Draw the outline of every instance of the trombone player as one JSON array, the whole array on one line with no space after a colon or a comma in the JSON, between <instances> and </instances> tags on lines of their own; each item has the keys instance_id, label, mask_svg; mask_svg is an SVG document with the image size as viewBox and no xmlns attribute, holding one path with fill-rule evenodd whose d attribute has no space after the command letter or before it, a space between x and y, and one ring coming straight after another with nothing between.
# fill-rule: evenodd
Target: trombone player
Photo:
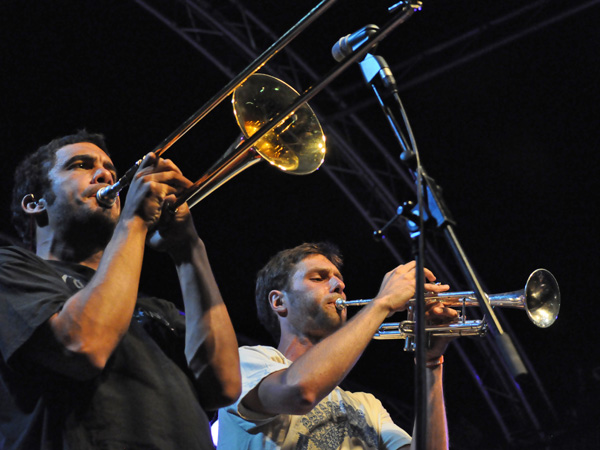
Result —
<instances>
[{"instance_id":1,"label":"trombone player","mask_svg":"<svg viewBox=\"0 0 600 450\"><path fill-rule=\"evenodd\" d=\"M328 243L307 243L279 252L259 271L256 286L256 302L259 319L278 343L278 348L263 346L241 347L242 393L237 403L219 410L219 449L285 449L411 449L411 436L393 423L380 401L370 394L346 392L338 386L358 360L384 319L395 312L405 310L415 291L416 265L414 261L398 267L385 276L376 297L350 320L346 321L346 309L338 310L335 303L338 298L345 299L345 282L340 271L342 260L337 248ZM442 386L443 357L449 338L435 338L427 350L428 424L428 450L448 448L447 427ZM457 319L457 311L439 303L432 303L426 312L429 320L447 323ZM435 276L427 268L425 290L437 293L448 290L450 286L434 284Z\"/></svg>"},{"instance_id":2,"label":"trombone player","mask_svg":"<svg viewBox=\"0 0 600 450\"><path fill-rule=\"evenodd\" d=\"M163 206L191 184L171 161L148 155L134 176L124 205L118 200L111 206L101 206L95 195L98 190L115 182L116 174L102 135L81 132L54 140L26 158L16 170L12 205L13 221L32 252L21 247L0 247L0 448L5 449L189 449L214 450L205 410L215 410L234 401L241 391L237 342L226 308L212 274L205 249L185 204L172 213ZM176 265L186 316L165 300L137 297L145 246L165 251Z\"/></svg>"}]
</instances>

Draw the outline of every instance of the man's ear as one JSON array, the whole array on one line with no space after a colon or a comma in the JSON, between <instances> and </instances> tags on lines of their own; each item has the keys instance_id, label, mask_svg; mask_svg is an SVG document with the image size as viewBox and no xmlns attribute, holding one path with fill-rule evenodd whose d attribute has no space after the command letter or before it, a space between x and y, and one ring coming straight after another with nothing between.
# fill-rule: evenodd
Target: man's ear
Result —
<instances>
[{"instance_id":1,"label":"man's ear","mask_svg":"<svg viewBox=\"0 0 600 450\"><path fill-rule=\"evenodd\" d=\"M285 296L283 292L278 290L273 290L269 292L268 297L269 302L272 309L277 315L283 317L287 316L287 302Z\"/></svg>"},{"instance_id":2,"label":"man's ear","mask_svg":"<svg viewBox=\"0 0 600 450\"><path fill-rule=\"evenodd\" d=\"M23 211L27 214L38 214L46 210L46 202L44 198L36 200L34 194L28 194L23 197L21 204Z\"/></svg>"}]
</instances>

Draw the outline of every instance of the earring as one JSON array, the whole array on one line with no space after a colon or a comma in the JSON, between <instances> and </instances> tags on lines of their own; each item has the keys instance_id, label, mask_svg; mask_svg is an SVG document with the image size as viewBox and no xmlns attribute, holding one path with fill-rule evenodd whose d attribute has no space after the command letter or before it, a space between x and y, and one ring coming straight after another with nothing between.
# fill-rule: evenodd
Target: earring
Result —
<instances>
[{"instance_id":1,"label":"earring","mask_svg":"<svg viewBox=\"0 0 600 450\"><path fill-rule=\"evenodd\" d=\"M34 194L28 194L23 197L22 202L22 206L25 211L29 210L37 208L37 207L42 205L42 203L43 199L37 200L35 198Z\"/></svg>"}]
</instances>

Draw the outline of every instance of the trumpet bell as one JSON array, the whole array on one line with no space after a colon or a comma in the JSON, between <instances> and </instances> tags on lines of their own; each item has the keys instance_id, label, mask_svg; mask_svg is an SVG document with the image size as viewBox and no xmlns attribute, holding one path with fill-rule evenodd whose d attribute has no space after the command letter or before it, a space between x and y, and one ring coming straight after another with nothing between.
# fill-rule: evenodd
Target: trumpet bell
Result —
<instances>
[{"instance_id":1,"label":"trumpet bell","mask_svg":"<svg viewBox=\"0 0 600 450\"><path fill-rule=\"evenodd\" d=\"M561 296L558 284L554 276L548 271L544 269L536 269L528 278L525 288L525 309L529 318L536 326L544 328L551 326L557 318L559 313Z\"/></svg>"},{"instance_id":2,"label":"trumpet bell","mask_svg":"<svg viewBox=\"0 0 600 450\"><path fill-rule=\"evenodd\" d=\"M326 150L325 137L317 117L308 105L304 104L293 113L281 119L279 125L256 142L255 149L261 157L279 169L288 173L300 175L308 174L317 170L324 161ZM254 74L235 90L232 99L234 113L237 123L247 139L280 112L290 106L299 96L298 92L282 81L274 77L263 74Z\"/></svg>"}]
</instances>

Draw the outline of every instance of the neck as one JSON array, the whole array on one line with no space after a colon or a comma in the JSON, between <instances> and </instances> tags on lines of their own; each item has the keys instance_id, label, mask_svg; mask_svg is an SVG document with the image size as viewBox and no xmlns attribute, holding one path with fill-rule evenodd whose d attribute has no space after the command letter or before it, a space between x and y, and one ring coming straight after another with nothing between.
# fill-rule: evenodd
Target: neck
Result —
<instances>
[{"instance_id":1,"label":"neck","mask_svg":"<svg viewBox=\"0 0 600 450\"><path fill-rule=\"evenodd\" d=\"M48 234L38 229L36 236L36 253L41 259L71 262L80 264L91 268L97 270L99 263L105 248L91 242L80 242L72 243L67 240L61 239L57 239L55 235Z\"/></svg>"},{"instance_id":2,"label":"neck","mask_svg":"<svg viewBox=\"0 0 600 450\"><path fill-rule=\"evenodd\" d=\"M304 335L293 334L282 330L280 341L277 349L289 360L293 361L300 357L321 340L321 337L317 338Z\"/></svg>"}]
</instances>

